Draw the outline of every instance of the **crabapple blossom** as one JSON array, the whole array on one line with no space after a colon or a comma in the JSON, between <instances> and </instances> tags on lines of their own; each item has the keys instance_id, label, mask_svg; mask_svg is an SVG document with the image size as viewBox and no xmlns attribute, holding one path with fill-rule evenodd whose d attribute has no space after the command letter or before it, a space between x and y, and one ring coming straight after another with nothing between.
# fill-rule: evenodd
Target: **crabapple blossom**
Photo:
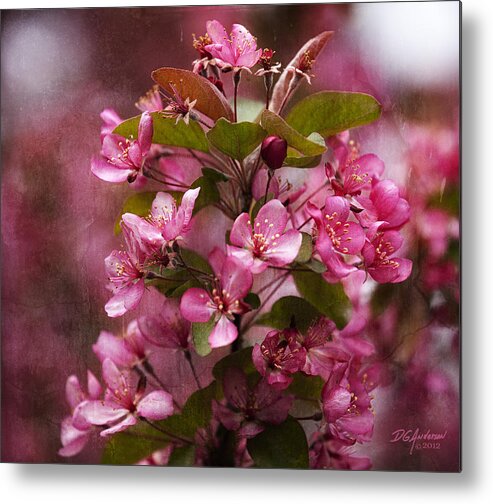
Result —
<instances>
[{"instance_id":1,"label":"crabapple blossom","mask_svg":"<svg viewBox=\"0 0 493 504\"><path fill-rule=\"evenodd\" d=\"M173 400L170 394L162 390L153 391L143 396L141 391L132 386L127 375L121 372L113 362L108 358L103 361L102 367L103 377L107 387L103 401L99 400L90 400L84 401L78 405L74 413L74 426L89 424L103 426L108 426L99 434L104 437L117 433L137 423L139 417L143 417L148 420L161 420L173 414Z\"/></svg>"},{"instance_id":2,"label":"crabapple blossom","mask_svg":"<svg viewBox=\"0 0 493 504\"><path fill-rule=\"evenodd\" d=\"M262 53L262 49L257 49L256 40L245 27L239 24L233 24L231 33L228 35L223 25L216 20L207 22L207 33L210 38L212 43L205 46L205 50L209 52L222 68L229 67L235 69L245 68L249 69L257 63Z\"/></svg>"},{"instance_id":3,"label":"crabapple blossom","mask_svg":"<svg viewBox=\"0 0 493 504\"><path fill-rule=\"evenodd\" d=\"M209 336L209 344L213 348L229 345L238 337L238 330L234 323L234 316L247 312L250 308L243 300L250 290L253 280L251 273L240 260L232 256L226 256L219 249L215 249L208 258L215 273L214 285L210 291L195 287L187 290L182 297L180 304L180 310L183 317L191 322L207 322L214 316L215 326Z\"/></svg>"},{"instance_id":4,"label":"crabapple blossom","mask_svg":"<svg viewBox=\"0 0 493 504\"><path fill-rule=\"evenodd\" d=\"M94 175L103 180L109 182L120 183L126 181L133 182L141 171L148 153L151 147L153 132L152 116L148 112L144 112L141 117L138 129L138 138L135 140L130 140L113 133L105 135L102 144L102 158L93 158L91 162L91 169Z\"/></svg>"},{"instance_id":5,"label":"crabapple blossom","mask_svg":"<svg viewBox=\"0 0 493 504\"><path fill-rule=\"evenodd\" d=\"M301 233L295 229L285 230L289 219L289 215L286 209L279 200L271 200L261 208L257 216L252 223L248 213L242 213L235 221L231 230L230 239L233 246L227 248L231 254L244 262L251 270L255 274L265 271L269 265L276 266L283 266L292 262L298 254L301 245L302 237Z\"/></svg>"},{"instance_id":6,"label":"crabapple blossom","mask_svg":"<svg viewBox=\"0 0 493 504\"><path fill-rule=\"evenodd\" d=\"M316 241L316 249L327 268L330 275L337 279L342 279L357 269L354 266L346 262L344 257L359 254L365 242L364 232L359 224L348 220L350 212L350 205L346 198L338 196L328 196L322 211L310 202L306 205L308 213L314 220L317 226L318 233Z\"/></svg>"},{"instance_id":7,"label":"crabapple blossom","mask_svg":"<svg viewBox=\"0 0 493 504\"><path fill-rule=\"evenodd\" d=\"M223 387L226 404L222 404L216 401L213 402L214 415L227 429L237 431L239 436L252 438L264 430L266 424L280 424L286 419L293 400L293 396L285 395L268 384L266 380L262 379L253 387L249 387L247 377L242 370L235 368L228 368L224 376Z\"/></svg>"}]
</instances>

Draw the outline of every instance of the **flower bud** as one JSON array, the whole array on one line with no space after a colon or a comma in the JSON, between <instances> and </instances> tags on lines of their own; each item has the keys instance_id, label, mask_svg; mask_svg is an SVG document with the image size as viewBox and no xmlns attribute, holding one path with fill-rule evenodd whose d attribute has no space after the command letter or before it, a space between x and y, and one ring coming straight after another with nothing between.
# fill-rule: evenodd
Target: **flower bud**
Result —
<instances>
[{"instance_id":1,"label":"flower bud","mask_svg":"<svg viewBox=\"0 0 493 504\"><path fill-rule=\"evenodd\" d=\"M281 168L284 161L287 155L287 141L276 136L269 136L262 141L261 152L261 156L263 160L270 170L275 170Z\"/></svg>"}]
</instances>

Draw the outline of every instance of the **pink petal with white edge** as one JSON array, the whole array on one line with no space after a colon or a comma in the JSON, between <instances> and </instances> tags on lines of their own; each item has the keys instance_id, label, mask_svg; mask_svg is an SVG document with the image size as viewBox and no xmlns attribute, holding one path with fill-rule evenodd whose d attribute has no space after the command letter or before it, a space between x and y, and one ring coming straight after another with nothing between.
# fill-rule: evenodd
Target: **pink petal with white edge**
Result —
<instances>
[{"instance_id":1,"label":"pink petal with white edge","mask_svg":"<svg viewBox=\"0 0 493 504\"><path fill-rule=\"evenodd\" d=\"M200 192L200 186L199 188L187 190L184 194L181 202L179 211L183 213L183 220L182 225L183 227L182 232L187 232L188 228L192 215L195 203L196 200Z\"/></svg>"},{"instance_id":2,"label":"pink petal with white edge","mask_svg":"<svg viewBox=\"0 0 493 504\"><path fill-rule=\"evenodd\" d=\"M229 39L229 35L224 27L220 22L216 20L207 21L206 25L207 33L211 39L214 44L222 44Z\"/></svg>"},{"instance_id":3,"label":"pink petal with white edge","mask_svg":"<svg viewBox=\"0 0 493 504\"><path fill-rule=\"evenodd\" d=\"M120 183L127 182L128 176L135 172L133 169L125 168L120 168L111 163L106 160L99 158L93 158L91 161L91 169L92 173L100 179L107 182Z\"/></svg>"},{"instance_id":4,"label":"pink petal with white edge","mask_svg":"<svg viewBox=\"0 0 493 504\"><path fill-rule=\"evenodd\" d=\"M145 396L137 405L137 413L142 416L150 420L161 420L173 414L174 409L172 396L168 393L164 391L153 391Z\"/></svg>"},{"instance_id":5,"label":"pink petal with white edge","mask_svg":"<svg viewBox=\"0 0 493 504\"><path fill-rule=\"evenodd\" d=\"M74 375L70 375L66 381L65 392L66 398L71 410L75 409L76 406L85 399L78 377Z\"/></svg>"},{"instance_id":6,"label":"pink petal with white edge","mask_svg":"<svg viewBox=\"0 0 493 504\"><path fill-rule=\"evenodd\" d=\"M271 237L277 234L282 234L285 228L289 218L289 214L283 204L278 200L271 200L260 209L257 216L254 221L254 232L258 233L259 230L265 237Z\"/></svg>"},{"instance_id":7,"label":"pink petal with white edge","mask_svg":"<svg viewBox=\"0 0 493 504\"><path fill-rule=\"evenodd\" d=\"M273 242L265 255L268 262L276 266L283 266L292 262L298 254L302 241L302 236L299 231L292 229L282 235Z\"/></svg>"},{"instance_id":8,"label":"pink petal with white edge","mask_svg":"<svg viewBox=\"0 0 493 504\"><path fill-rule=\"evenodd\" d=\"M87 370L87 374L88 394L91 399L96 399L100 397L103 391L102 387L100 383L91 371Z\"/></svg>"},{"instance_id":9,"label":"pink petal with white edge","mask_svg":"<svg viewBox=\"0 0 493 504\"><path fill-rule=\"evenodd\" d=\"M121 395L124 390L128 389L127 381L125 377L112 360L106 357L102 364L102 370L103 378L106 384L111 391L117 395Z\"/></svg>"},{"instance_id":10,"label":"pink petal with white edge","mask_svg":"<svg viewBox=\"0 0 493 504\"><path fill-rule=\"evenodd\" d=\"M196 288L191 288L186 291L182 297L180 303L180 311L183 317L191 322L208 322L212 314L216 312L216 308L212 304L209 294L204 289Z\"/></svg>"},{"instance_id":11,"label":"pink petal with white edge","mask_svg":"<svg viewBox=\"0 0 493 504\"><path fill-rule=\"evenodd\" d=\"M210 334L208 340L211 348L216 348L228 345L232 343L237 337L238 333L236 326L226 317L223 315L216 324L214 328Z\"/></svg>"},{"instance_id":12,"label":"pink petal with white edge","mask_svg":"<svg viewBox=\"0 0 493 504\"><path fill-rule=\"evenodd\" d=\"M151 147L153 134L153 121L152 117L148 111L147 111L142 114L139 125L138 130L138 140L140 147L141 151L141 155L144 156L148 153Z\"/></svg>"},{"instance_id":13,"label":"pink petal with white edge","mask_svg":"<svg viewBox=\"0 0 493 504\"><path fill-rule=\"evenodd\" d=\"M230 236L230 240L232 244L240 247L247 247L252 245L252 228L250 220L250 216L246 212L239 215L236 219L231 230Z\"/></svg>"},{"instance_id":14,"label":"pink petal with white edge","mask_svg":"<svg viewBox=\"0 0 493 504\"><path fill-rule=\"evenodd\" d=\"M105 310L108 316L113 318L121 316L128 311L137 307L143 297L145 290L144 280L142 279L134 283L123 287L117 290L116 294L105 304Z\"/></svg>"},{"instance_id":15,"label":"pink petal with white edge","mask_svg":"<svg viewBox=\"0 0 493 504\"><path fill-rule=\"evenodd\" d=\"M94 425L103 425L117 421L130 412L124 408L117 408L107 405L103 401L97 400L92 401L86 401L80 404L76 409L74 413L73 422L74 427L83 430L87 430L87 423Z\"/></svg>"},{"instance_id":16,"label":"pink petal with white edge","mask_svg":"<svg viewBox=\"0 0 493 504\"><path fill-rule=\"evenodd\" d=\"M251 273L239 260L234 257L229 256L226 259L222 268L221 273L220 281L222 289L227 292L232 300L241 299L249 292L253 282L253 278Z\"/></svg>"},{"instance_id":17,"label":"pink petal with white edge","mask_svg":"<svg viewBox=\"0 0 493 504\"><path fill-rule=\"evenodd\" d=\"M101 331L97 341L92 347L93 351L100 361L101 363L107 358L111 359L116 365L124 367L131 366L135 360L135 355L126 348L123 339L118 337L107 331Z\"/></svg>"},{"instance_id":18,"label":"pink petal with white edge","mask_svg":"<svg viewBox=\"0 0 493 504\"><path fill-rule=\"evenodd\" d=\"M133 425L137 424L137 419L132 415L128 414L122 421L111 427L102 431L100 434L101 437L106 437L122 431Z\"/></svg>"}]
</instances>

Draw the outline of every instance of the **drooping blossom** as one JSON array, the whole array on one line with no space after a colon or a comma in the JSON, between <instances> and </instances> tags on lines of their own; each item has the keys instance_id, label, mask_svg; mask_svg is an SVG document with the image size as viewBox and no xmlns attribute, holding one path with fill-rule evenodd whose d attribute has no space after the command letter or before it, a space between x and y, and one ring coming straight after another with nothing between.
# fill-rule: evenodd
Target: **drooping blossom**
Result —
<instances>
[{"instance_id":1,"label":"drooping blossom","mask_svg":"<svg viewBox=\"0 0 493 504\"><path fill-rule=\"evenodd\" d=\"M399 229L410 219L410 206L406 199L402 197L399 189L393 181L389 180L383 180L373 185L369 196L359 196L355 199L363 210L355 215L363 227L369 227L376 222L384 222L381 229Z\"/></svg>"},{"instance_id":2,"label":"drooping blossom","mask_svg":"<svg viewBox=\"0 0 493 504\"><path fill-rule=\"evenodd\" d=\"M84 392L76 375L69 376L66 383L66 398L69 405L71 414L64 418L61 427L61 439L62 447L58 452L60 456L69 457L76 455L82 450L89 440L92 431L92 427L90 423L79 422L77 427L74 426L73 417L75 411L80 404L87 400L95 400L99 399L102 393L102 387L92 372L87 371L87 392Z\"/></svg>"},{"instance_id":3,"label":"drooping blossom","mask_svg":"<svg viewBox=\"0 0 493 504\"><path fill-rule=\"evenodd\" d=\"M174 300L168 299L163 305L159 313L155 315L150 315L139 318L138 322L139 328L144 338L154 345L162 348L166 348L172 350L187 350L189 347L190 323L181 317L179 309L179 304L174 302Z\"/></svg>"},{"instance_id":4,"label":"drooping blossom","mask_svg":"<svg viewBox=\"0 0 493 504\"><path fill-rule=\"evenodd\" d=\"M257 63L262 53L262 49L257 49L257 45L256 40L245 27L239 24L233 24L231 33L228 35L223 25L216 20L207 22L207 33L212 41L212 44L206 45L205 48L217 61L221 68L229 67L236 70L242 68L249 69Z\"/></svg>"},{"instance_id":5,"label":"drooping blossom","mask_svg":"<svg viewBox=\"0 0 493 504\"><path fill-rule=\"evenodd\" d=\"M403 243L403 237L398 231L392 230L387 231L383 230L384 226L379 223L375 223L368 231L366 241L362 251L365 267L371 277L376 281L380 283L397 283L402 282L410 276L412 269L412 261L405 258L396 257L395 254L401 247Z\"/></svg>"},{"instance_id":6,"label":"drooping blossom","mask_svg":"<svg viewBox=\"0 0 493 504\"><path fill-rule=\"evenodd\" d=\"M229 430L237 431L239 436L252 438L264 430L266 424L278 425L286 419L293 400L293 396L285 395L267 383L263 378L253 387L249 387L247 377L243 371L237 368L228 368L224 374L223 386L226 405L213 400L213 409L215 417Z\"/></svg>"},{"instance_id":7,"label":"drooping blossom","mask_svg":"<svg viewBox=\"0 0 493 504\"><path fill-rule=\"evenodd\" d=\"M352 265L346 262L344 257L359 254L365 242L365 235L360 225L354 222L348 221L350 213L350 205L347 199L339 196L328 196L322 211L310 202L307 205L307 211L314 220L317 226L318 233L316 241L316 249L327 268L329 274L336 279L344 278L357 269Z\"/></svg>"},{"instance_id":8,"label":"drooping blossom","mask_svg":"<svg viewBox=\"0 0 493 504\"><path fill-rule=\"evenodd\" d=\"M102 366L103 378L107 386L104 400L87 400L78 405L74 414L74 426L90 424L107 427L99 434L104 437L121 431L137 423L139 416L152 421L161 420L173 414L173 400L170 394L161 390L152 391L146 395L131 383L128 375L120 371L110 359L105 359Z\"/></svg>"},{"instance_id":9,"label":"drooping blossom","mask_svg":"<svg viewBox=\"0 0 493 504\"><path fill-rule=\"evenodd\" d=\"M153 132L152 116L148 112L144 112L141 117L138 129L138 137L136 140L128 139L116 134L109 134L105 135L102 145L102 158L93 158L91 162L91 170L97 177L105 181L119 183L126 181L130 182L134 182L143 167L147 155L151 147Z\"/></svg>"},{"instance_id":10,"label":"drooping blossom","mask_svg":"<svg viewBox=\"0 0 493 504\"><path fill-rule=\"evenodd\" d=\"M283 266L292 262L296 257L301 246L302 236L300 232L294 229L285 231L289 218L288 212L279 200L271 200L261 208L252 225L249 214L244 212L235 220L230 235L230 240L233 246L228 249L233 256L243 261L251 270L255 274L263 272L269 265L276 266Z\"/></svg>"},{"instance_id":11,"label":"drooping blossom","mask_svg":"<svg viewBox=\"0 0 493 504\"><path fill-rule=\"evenodd\" d=\"M136 107L143 112L154 112L163 110L163 105L158 85L154 85L145 95L141 96L135 104Z\"/></svg>"},{"instance_id":12,"label":"drooping blossom","mask_svg":"<svg viewBox=\"0 0 493 504\"><path fill-rule=\"evenodd\" d=\"M305 351L303 347L292 343L296 341L290 333L297 331L289 328L283 331L270 331L266 336L263 342L254 346L252 353L252 360L255 366L261 375L266 378L268 384L273 386L281 390L289 386L293 379L292 375L303 368L305 361Z\"/></svg>"},{"instance_id":13,"label":"drooping blossom","mask_svg":"<svg viewBox=\"0 0 493 504\"><path fill-rule=\"evenodd\" d=\"M92 347L95 354L102 363L107 357L114 362L118 367L131 368L141 363L146 360L148 353L148 346L139 327L137 320L134 320L129 323L123 336L119 337L107 331L101 331L97 341Z\"/></svg>"},{"instance_id":14,"label":"drooping blossom","mask_svg":"<svg viewBox=\"0 0 493 504\"><path fill-rule=\"evenodd\" d=\"M190 119L196 120L198 117L193 110L196 104L197 100L193 100L191 101L189 97L183 98L182 96L173 83L168 83L172 91L171 94L168 90L163 90L165 106L162 109L161 114L163 117L175 119L175 125L182 119L185 124L189 124Z\"/></svg>"},{"instance_id":15,"label":"drooping blossom","mask_svg":"<svg viewBox=\"0 0 493 504\"><path fill-rule=\"evenodd\" d=\"M180 310L184 318L192 322L207 322L214 316L215 325L208 338L209 343L212 348L224 346L233 342L238 337L238 330L234 322L234 316L242 314L248 311L249 307L243 300L250 290L253 280L251 272L240 260L232 256L225 256L223 252L216 248L209 256L209 261L215 273L214 283L209 291L201 288L189 288L182 297L180 304Z\"/></svg>"},{"instance_id":16,"label":"drooping blossom","mask_svg":"<svg viewBox=\"0 0 493 504\"><path fill-rule=\"evenodd\" d=\"M256 71L255 74L257 76L263 76L272 79L272 74L279 74L280 72L281 64L277 62L273 64L273 58L276 51L268 48L264 48L259 59L259 63L262 67L261 69Z\"/></svg>"}]
</instances>

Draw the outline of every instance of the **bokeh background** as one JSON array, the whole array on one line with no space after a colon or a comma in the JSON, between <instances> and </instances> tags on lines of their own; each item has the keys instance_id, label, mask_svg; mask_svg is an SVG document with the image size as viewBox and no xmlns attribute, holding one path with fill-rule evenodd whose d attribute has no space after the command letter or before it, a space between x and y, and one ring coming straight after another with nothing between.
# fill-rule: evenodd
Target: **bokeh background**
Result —
<instances>
[{"instance_id":1,"label":"bokeh background","mask_svg":"<svg viewBox=\"0 0 493 504\"><path fill-rule=\"evenodd\" d=\"M67 411L63 389L68 374L84 376L87 368L98 368L90 347L103 327L118 332L129 319L108 320L103 308L107 298L103 259L120 241L111 232L119 210L130 189L101 182L89 173L90 158L99 151L99 114L104 107L113 106L123 118L135 115L134 101L151 86L150 71L163 65L190 68L195 55L191 33L204 34L207 19L217 19L227 26L235 22L246 25L262 45L275 48L278 59L285 64L306 40L324 30L335 30L335 36L317 61L312 89L304 88L298 96L323 89L360 91L372 94L384 105L383 119L355 133L365 150L378 154L386 162L387 173L403 186L414 210L408 233L413 244L409 251L417 266L412 284L401 291L397 302L382 291L376 301L372 338L380 343L381 357L392 361L394 380L378 397L375 436L362 453L371 455L375 469L457 470L459 463L459 414L458 256L459 120L459 2L450 2L269 6L127 8L2 11L1 25L2 268L2 461L23 462L98 463L102 444L97 440L72 461L58 457L60 423ZM417 428L448 432L440 450L410 453L408 445L388 443L395 428ZM251 98L263 98L263 81L250 77L241 84ZM442 214L429 216L430 209Z\"/></svg>"}]
</instances>

